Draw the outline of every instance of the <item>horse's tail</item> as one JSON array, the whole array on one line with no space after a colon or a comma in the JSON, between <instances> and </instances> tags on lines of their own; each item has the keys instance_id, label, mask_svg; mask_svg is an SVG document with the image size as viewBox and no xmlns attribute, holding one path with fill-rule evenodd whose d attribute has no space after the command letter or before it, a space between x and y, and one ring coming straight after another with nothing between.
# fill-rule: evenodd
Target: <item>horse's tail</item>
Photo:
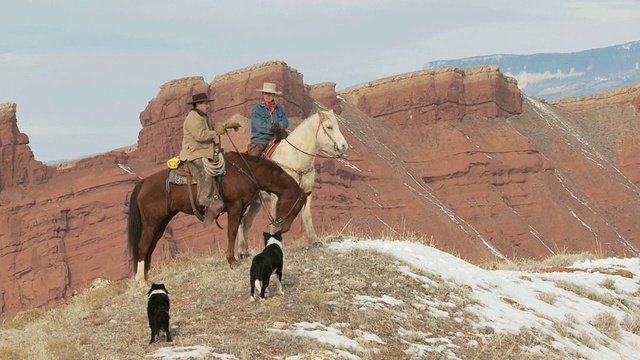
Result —
<instances>
[{"instance_id":1,"label":"horse's tail","mask_svg":"<svg viewBox=\"0 0 640 360\"><path fill-rule=\"evenodd\" d=\"M142 222L138 202L138 196L144 180L141 180L134 188L129 202L128 225L128 244L131 257L133 264L134 275L137 267L138 247L142 232Z\"/></svg>"}]
</instances>

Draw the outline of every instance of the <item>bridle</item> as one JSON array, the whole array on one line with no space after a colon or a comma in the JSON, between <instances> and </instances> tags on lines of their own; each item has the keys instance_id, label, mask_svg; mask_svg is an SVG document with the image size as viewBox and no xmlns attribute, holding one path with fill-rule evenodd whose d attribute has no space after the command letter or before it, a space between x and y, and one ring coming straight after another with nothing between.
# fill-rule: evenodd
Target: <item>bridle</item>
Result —
<instances>
[{"instance_id":1,"label":"bridle","mask_svg":"<svg viewBox=\"0 0 640 360\"><path fill-rule=\"evenodd\" d=\"M302 198L302 196L298 196L294 203L290 208L286 215L284 216L279 218L273 219L270 213L269 215L270 221L270 225L275 226L281 224L284 220L284 219L288 218L291 213L296 206L298 202L300 202ZM290 202L293 200L290 200L286 202Z\"/></svg>"},{"instance_id":2,"label":"bridle","mask_svg":"<svg viewBox=\"0 0 640 360\"><path fill-rule=\"evenodd\" d=\"M301 149L296 146L290 142L288 138L283 139L295 149L300 152L309 156L315 157L326 158L339 158L343 156L343 153L339 153L338 155L334 155L330 156L318 154L312 154ZM334 150L338 150L338 145L335 140L322 124L328 120L327 118L318 121L318 126L316 130L316 139L321 128L326 136L330 139L333 144Z\"/></svg>"},{"instance_id":3,"label":"bridle","mask_svg":"<svg viewBox=\"0 0 640 360\"><path fill-rule=\"evenodd\" d=\"M297 198L296 201L287 214L282 218L274 218L265 205L265 202L259 189L257 196L260 198L263 210L268 214L270 224L274 226L282 223L286 217L290 215L296 205L301 200L301 196ZM313 165L306 169L301 170L295 169L271 159L269 159L282 168L295 173L300 177L297 182L299 185L303 177L314 170ZM322 124L330 119L327 118L321 119L318 122L318 126L316 130L316 139L321 127L325 134L331 141L335 150L338 150L338 146L337 142L326 129L326 127ZM295 149L300 152L311 157L328 158L340 158L345 154L341 153L337 155L331 156L319 154L312 154L299 148L293 144L286 137L284 140ZM250 174L244 171L239 165L227 160L227 161L233 165L242 173L251 179L256 185L260 190L260 188L252 173ZM225 132L235 150L239 153L251 172L251 169L242 155L238 150L225 128Z\"/></svg>"},{"instance_id":4,"label":"bridle","mask_svg":"<svg viewBox=\"0 0 640 360\"><path fill-rule=\"evenodd\" d=\"M298 183L300 183L305 175L311 173L314 169L313 165L306 169L299 169L293 168L287 165L274 160L272 158L270 159L276 163L281 167L294 173L298 174ZM326 158L326 159L333 158L340 158L344 155L341 153L337 155L331 156L319 154L313 154L301 149L289 141L286 137L284 140L293 148L298 151L306 155L313 157ZM316 139L321 128L324 132L327 137L333 142L334 149L338 149L337 141L333 138L322 124L329 120L325 118L325 119L318 121L318 126L316 130Z\"/></svg>"}]
</instances>

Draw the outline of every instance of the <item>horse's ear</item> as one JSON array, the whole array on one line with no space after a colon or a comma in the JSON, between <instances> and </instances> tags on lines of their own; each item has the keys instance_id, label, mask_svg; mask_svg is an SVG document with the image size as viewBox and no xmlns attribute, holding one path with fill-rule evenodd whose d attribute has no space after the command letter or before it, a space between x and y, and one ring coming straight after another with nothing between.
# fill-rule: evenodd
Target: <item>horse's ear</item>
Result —
<instances>
[{"instance_id":1,"label":"horse's ear","mask_svg":"<svg viewBox=\"0 0 640 360\"><path fill-rule=\"evenodd\" d=\"M321 122L325 120L326 118L327 117L325 113L319 109L318 108L317 113L320 118Z\"/></svg>"},{"instance_id":2,"label":"horse's ear","mask_svg":"<svg viewBox=\"0 0 640 360\"><path fill-rule=\"evenodd\" d=\"M312 190L305 193L305 198L309 197L311 195L312 191Z\"/></svg>"}]
</instances>

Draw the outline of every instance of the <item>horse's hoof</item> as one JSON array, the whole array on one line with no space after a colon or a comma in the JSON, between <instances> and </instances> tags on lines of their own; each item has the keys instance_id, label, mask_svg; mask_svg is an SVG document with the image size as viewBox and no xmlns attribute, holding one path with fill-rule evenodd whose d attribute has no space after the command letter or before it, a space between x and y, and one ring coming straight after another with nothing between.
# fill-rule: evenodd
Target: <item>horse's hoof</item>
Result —
<instances>
[{"instance_id":1,"label":"horse's hoof","mask_svg":"<svg viewBox=\"0 0 640 360\"><path fill-rule=\"evenodd\" d=\"M233 269L237 268L239 265L238 261L234 259L232 261L230 260L228 261L229 263L230 268Z\"/></svg>"},{"instance_id":2,"label":"horse's hoof","mask_svg":"<svg viewBox=\"0 0 640 360\"><path fill-rule=\"evenodd\" d=\"M311 247L314 248L322 247L325 245L319 240L312 242Z\"/></svg>"},{"instance_id":3,"label":"horse's hoof","mask_svg":"<svg viewBox=\"0 0 640 360\"><path fill-rule=\"evenodd\" d=\"M238 254L239 258L242 259L246 259L250 257L250 254L248 253L242 253Z\"/></svg>"}]
</instances>

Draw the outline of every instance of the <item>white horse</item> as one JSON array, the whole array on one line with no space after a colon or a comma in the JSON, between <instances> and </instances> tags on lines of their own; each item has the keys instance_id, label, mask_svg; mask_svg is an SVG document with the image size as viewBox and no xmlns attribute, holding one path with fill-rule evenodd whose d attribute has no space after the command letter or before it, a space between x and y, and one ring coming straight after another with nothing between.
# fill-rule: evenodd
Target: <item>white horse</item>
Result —
<instances>
[{"instance_id":1,"label":"white horse","mask_svg":"<svg viewBox=\"0 0 640 360\"><path fill-rule=\"evenodd\" d=\"M319 156L324 157L339 157L347 151L348 145L338 126L338 122L333 110L327 111L320 110L304 120L277 146L270 159L275 162L297 181L304 192L312 191L315 179L315 158ZM253 221L260 211L263 204L258 200L250 206L241 222L237 237L238 256L242 258L250 256L247 240ZM311 200L312 196L308 196L301 212L303 228L310 244L319 242L313 226L311 212ZM262 192L260 197L264 202L264 207L274 214L275 196ZM270 228L270 233L274 233L279 230L278 225L271 223ZM317 155L320 148L330 154L329 156Z\"/></svg>"}]
</instances>

